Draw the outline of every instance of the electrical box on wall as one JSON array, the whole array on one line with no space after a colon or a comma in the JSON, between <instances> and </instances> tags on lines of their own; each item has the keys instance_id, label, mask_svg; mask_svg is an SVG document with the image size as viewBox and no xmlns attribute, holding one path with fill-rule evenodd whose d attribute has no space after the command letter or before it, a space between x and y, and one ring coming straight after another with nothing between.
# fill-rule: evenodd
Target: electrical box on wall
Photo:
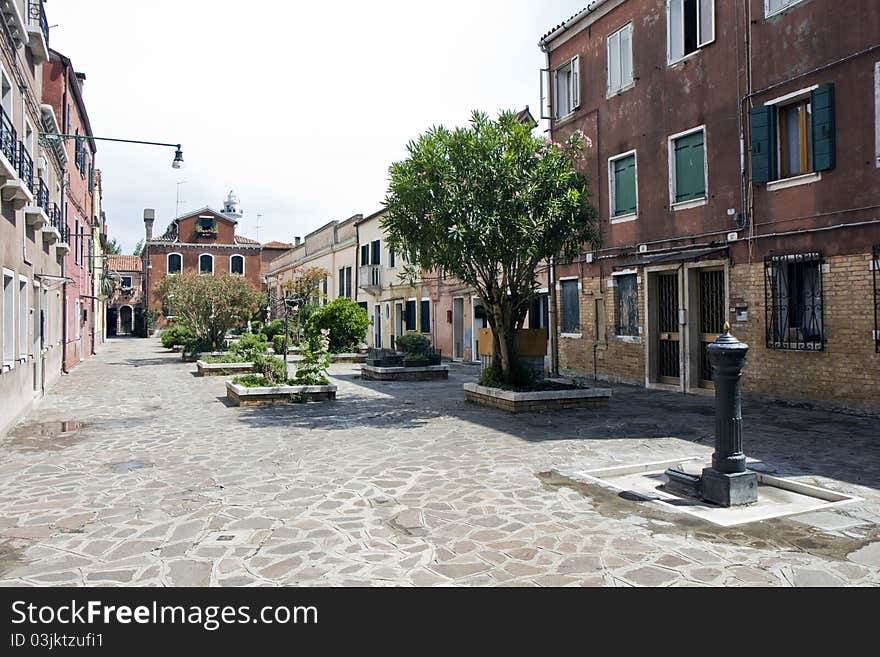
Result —
<instances>
[{"instance_id":1,"label":"electrical box on wall","mask_svg":"<svg viewBox=\"0 0 880 657\"><path fill-rule=\"evenodd\" d=\"M639 253L646 253L648 250L648 246L645 244L643 244L638 246Z\"/></svg>"},{"instance_id":2,"label":"electrical box on wall","mask_svg":"<svg viewBox=\"0 0 880 657\"><path fill-rule=\"evenodd\" d=\"M591 252L586 254L585 258L585 262L588 264L592 264L594 261L594 254Z\"/></svg>"}]
</instances>

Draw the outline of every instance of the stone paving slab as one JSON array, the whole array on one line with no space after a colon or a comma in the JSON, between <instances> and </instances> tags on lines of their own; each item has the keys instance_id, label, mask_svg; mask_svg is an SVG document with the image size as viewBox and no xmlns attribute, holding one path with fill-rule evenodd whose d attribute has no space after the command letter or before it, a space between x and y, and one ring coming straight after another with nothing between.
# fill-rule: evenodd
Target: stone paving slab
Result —
<instances>
[{"instance_id":1,"label":"stone paving slab","mask_svg":"<svg viewBox=\"0 0 880 657\"><path fill-rule=\"evenodd\" d=\"M227 406L222 380L196 378L178 355L162 350L157 340L115 339L102 346L101 353L65 376L14 431L0 441L0 585L277 586L880 586L880 473L864 464L880 462L880 420L749 402L745 409L746 447L773 474L864 498L827 516L817 513L726 528L661 512L597 486L557 483L541 474L712 455L713 400L615 385L610 407L515 415L465 404L462 384L476 380L477 367L451 365L449 380L413 384L359 380L357 364L337 364L330 369L338 401L295 408L241 409ZM86 426L61 434L63 421L81 421Z\"/></svg>"}]
</instances>

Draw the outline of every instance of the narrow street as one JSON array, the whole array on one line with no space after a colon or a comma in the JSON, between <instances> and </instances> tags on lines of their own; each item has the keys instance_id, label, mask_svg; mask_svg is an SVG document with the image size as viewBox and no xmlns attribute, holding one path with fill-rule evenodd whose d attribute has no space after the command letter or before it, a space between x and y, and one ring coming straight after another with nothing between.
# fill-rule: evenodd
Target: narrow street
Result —
<instances>
[{"instance_id":1,"label":"narrow street","mask_svg":"<svg viewBox=\"0 0 880 657\"><path fill-rule=\"evenodd\" d=\"M880 463L880 420L745 401L746 452L784 476L859 496L864 500L821 514L759 522L730 529L662 513L598 487L579 488L551 485L540 473L710 455L714 431L713 400L617 386L608 409L514 416L465 404L461 385L476 378L477 367L453 365L449 382L400 384L360 381L355 365L334 366L331 373L340 390L336 403L268 409L240 409L225 405L224 378L195 378L195 366L162 349L157 339L114 339L105 344L98 355L76 367L0 444L0 583L7 585L506 585L880 585L880 474L869 465Z\"/></svg>"}]
</instances>

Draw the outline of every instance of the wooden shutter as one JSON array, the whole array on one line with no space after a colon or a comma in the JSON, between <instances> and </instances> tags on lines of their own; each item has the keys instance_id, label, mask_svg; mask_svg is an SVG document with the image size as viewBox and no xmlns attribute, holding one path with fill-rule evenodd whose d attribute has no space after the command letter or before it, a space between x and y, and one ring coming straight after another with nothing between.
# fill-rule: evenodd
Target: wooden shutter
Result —
<instances>
[{"instance_id":1,"label":"wooden shutter","mask_svg":"<svg viewBox=\"0 0 880 657\"><path fill-rule=\"evenodd\" d=\"M636 176L636 160L634 155L614 161L613 165L614 185L614 216L618 216L635 213L637 209Z\"/></svg>"},{"instance_id":2,"label":"wooden shutter","mask_svg":"<svg viewBox=\"0 0 880 657\"><path fill-rule=\"evenodd\" d=\"M369 256L370 248L368 244L361 245L361 266L370 264L369 260Z\"/></svg>"},{"instance_id":3,"label":"wooden shutter","mask_svg":"<svg viewBox=\"0 0 880 657\"><path fill-rule=\"evenodd\" d=\"M570 89L571 110L577 109L580 105L580 89L579 66L579 57L575 56L571 61Z\"/></svg>"},{"instance_id":4,"label":"wooden shutter","mask_svg":"<svg viewBox=\"0 0 880 657\"><path fill-rule=\"evenodd\" d=\"M562 281L563 311L563 332L577 332L580 328L579 298L578 291L578 281L570 280L572 281Z\"/></svg>"},{"instance_id":5,"label":"wooden shutter","mask_svg":"<svg viewBox=\"0 0 880 657\"><path fill-rule=\"evenodd\" d=\"M675 202L681 202L703 198L706 193L705 185L704 140L704 134L702 130L677 139L674 143L675 171Z\"/></svg>"},{"instance_id":6,"label":"wooden shutter","mask_svg":"<svg viewBox=\"0 0 880 657\"><path fill-rule=\"evenodd\" d=\"M346 296L345 289L345 268L339 269L338 290L338 297L342 298Z\"/></svg>"},{"instance_id":7,"label":"wooden shutter","mask_svg":"<svg viewBox=\"0 0 880 657\"><path fill-rule=\"evenodd\" d=\"M607 37L607 93L611 93L620 89L622 85L621 74L621 32L617 32Z\"/></svg>"},{"instance_id":8,"label":"wooden shutter","mask_svg":"<svg viewBox=\"0 0 880 657\"><path fill-rule=\"evenodd\" d=\"M421 333L430 333L430 300L421 300L421 316L420 329Z\"/></svg>"},{"instance_id":9,"label":"wooden shutter","mask_svg":"<svg viewBox=\"0 0 880 657\"><path fill-rule=\"evenodd\" d=\"M751 109L751 167L753 183L765 183L776 179L777 175L776 152L776 108L772 106L763 106Z\"/></svg>"},{"instance_id":10,"label":"wooden shutter","mask_svg":"<svg viewBox=\"0 0 880 657\"><path fill-rule=\"evenodd\" d=\"M381 265L381 242L378 240L372 242L371 265Z\"/></svg>"},{"instance_id":11,"label":"wooden shutter","mask_svg":"<svg viewBox=\"0 0 880 657\"><path fill-rule=\"evenodd\" d=\"M407 331L416 331L416 300L410 300L406 302L405 322Z\"/></svg>"},{"instance_id":12,"label":"wooden shutter","mask_svg":"<svg viewBox=\"0 0 880 657\"><path fill-rule=\"evenodd\" d=\"M541 119L549 119L553 118L552 86L551 83L551 71L548 69L540 69L540 76Z\"/></svg>"},{"instance_id":13,"label":"wooden shutter","mask_svg":"<svg viewBox=\"0 0 880 657\"><path fill-rule=\"evenodd\" d=\"M812 111L813 167L814 171L824 171L834 169L836 165L836 140L834 84L827 84L821 86L812 92Z\"/></svg>"}]
</instances>

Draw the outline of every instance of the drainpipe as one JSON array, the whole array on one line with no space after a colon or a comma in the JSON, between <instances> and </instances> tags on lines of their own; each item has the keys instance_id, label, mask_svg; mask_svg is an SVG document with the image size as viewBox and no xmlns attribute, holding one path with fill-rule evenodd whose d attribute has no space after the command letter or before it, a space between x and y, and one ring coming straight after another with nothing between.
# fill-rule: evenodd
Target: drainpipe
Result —
<instances>
[{"instance_id":1,"label":"drainpipe","mask_svg":"<svg viewBox=\"0 0 880 657\"><path fill-rule=\"evenodd\" d=\"M548 284L550 300L548 309L550 322L551 362L551 373L555 376L559 375L558 325L556 285L555 258L551 257L549 260L548 275Z\"/></svg>"}]
</instances>

